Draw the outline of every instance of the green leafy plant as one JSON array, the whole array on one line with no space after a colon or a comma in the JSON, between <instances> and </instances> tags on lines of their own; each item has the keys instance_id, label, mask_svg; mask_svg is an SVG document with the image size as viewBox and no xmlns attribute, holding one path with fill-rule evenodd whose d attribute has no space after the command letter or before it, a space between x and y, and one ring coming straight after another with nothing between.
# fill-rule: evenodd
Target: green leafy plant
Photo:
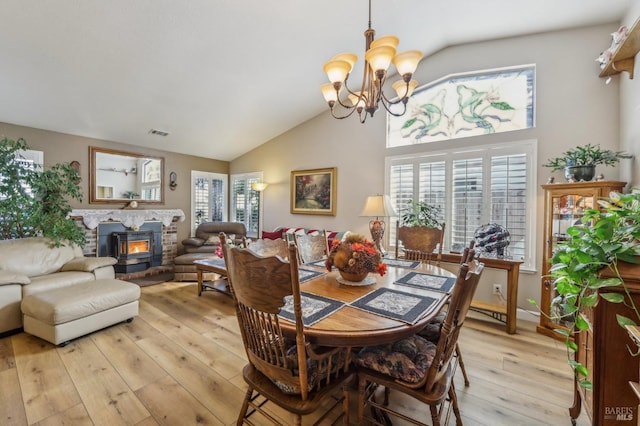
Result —
<instances>
[{"instance_id":1,"label":"green leafy plant","mask_svg":"<svg viewBox=\"0 0 640 426\"><path fill-rule=\"evenodd\" d=\"M601 209L587 209L582 219L583 225L569 227L566 232L571 237L568 241L558 244L551 260L552 265L550 273L557 296L553 299L551 312L557 312L551 317L555 322L568 324L568 328L555 330L560 334L565 336L565 342L570 354L578 349L572 338L576 334L592 327L584 315L585 309L593 307L602 299L610 303L624 303L635 311L635 319L617 315L617 321L621 326L634 325L640 320L640 313L635 305L618 271L618 261L640 264L640 193L634 192L630 194L611 193L610 197L599 201ZM587 379L588 371L587 367L575 361L574 357L569 356L569 363L578 374L580 386L590 389L592 385ZM601 277L601 273L604 268L611 268L614 278ZM623 293L603 291L616 286L623 288Z\"/></svg>"},{"instance_id":2,"label":"green leafy plant","mask_svg":"<svg viewBox=\"0 0 640 426\"><path fill-rule=\"evenodd\" d=\"M612 166L619 162L620 158L625 158L629 156L621 152L616 152L606 149L601 149L599 145L594 145L589 144L581 146L565 151L561 156L549 159L543 166L551 168L551 171L562 170L568 167L592 165L599 165Z\"/></svg>"},{"instance_id":3,"label":"green leafy plant","mask_svg":"<svg viewBox=\"0 0 640 426\"><path fill-rule=\"evenodd\" d=\"M409 205L402 213L400 221L400 226L424 226L432 228L440 228L442 225L441 216L442 218L442 212L440 207L421 201L417 201L409 200Z\"/></svg>"},{"instance_id":4,"label":"green leafy plant","mask_svg":"<svg viewBox=\"0 0 640 426\"><path fill-rule=\"evenodd\" d=\"M20 151L30 149L24 139L15 140L4 138L0 140L0 238L10 239L38 236L50 237L56 247L67 241L81 246L85 245L85 232L69 216L72 209L69 203L70 199L82 200L82 193L79 176L76 170L68 164L57 164L45 170L40 167L26 167L19 160Z\"/></svg>"}]
</instances>

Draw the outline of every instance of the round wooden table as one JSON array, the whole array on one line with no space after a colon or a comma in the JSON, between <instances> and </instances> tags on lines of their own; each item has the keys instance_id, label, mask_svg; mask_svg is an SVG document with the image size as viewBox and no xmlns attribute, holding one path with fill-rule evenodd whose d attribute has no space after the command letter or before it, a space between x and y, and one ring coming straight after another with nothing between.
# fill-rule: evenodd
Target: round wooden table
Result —
<instances>
[{"instance_id":1,"label":"round wooden table","mask_svg":"<svg viewBox=\"0 0 640 426\"><path fill-rule=\"evenodd\" d=\"M301 284L301 292L321 296L346 303L341 308L310 326L305 326L305 335L308 341L317 345L355 347L388 343L410 336L419 331L435 317L449 300L450 292L446 293L408 286L393 283L410 272L426 273L455 279L456 275L440 267L423 264L414 269L389 266L386 274L382 276L373 273L369 274L376 279L376 283L366 286L353 286L340 284L337 279L339 275L336 270ZM436 299L414 324L383 316L347 305L379 288L386 288L406 293ZM281 326L287 334L295 335L295 323L282 319ZM311 269L306 265L301 265L300 268Z\"/></svg>"}]
</instances>

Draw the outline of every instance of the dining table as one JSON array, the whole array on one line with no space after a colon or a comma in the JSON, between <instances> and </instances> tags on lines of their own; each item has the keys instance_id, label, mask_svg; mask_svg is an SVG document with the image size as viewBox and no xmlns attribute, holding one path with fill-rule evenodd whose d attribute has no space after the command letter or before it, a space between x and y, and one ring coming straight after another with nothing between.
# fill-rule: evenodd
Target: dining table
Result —
<instances>
[{"instance_id":1,"label":"dining table","mask_svg":"<svg viewBox=\"0 0 640 426\"><path fill-rule=\"evenodd\" d=\"M306 339L311 343L326 346L355 347L388 343L408 337L421 330L436 317L449 300L457 276L446 269L416 261L395 261L388 264L387 273L382 276L378 273L369 273L367 285L355 285L346 283L335 269L329 272L322 268L321 263L300 265L300 274L304 331ZM282 318L280 324L285 334L295 335L295 325L291 312L288 318ZM319 315L314 318L314 309L320 309ZM303 272L305 272L314 276L307 280Z\"/></svg>"},{"instance_id":2,"label":"dining table","mask_svg":"<svg viewBox=\"0 0 640 426\"><path fill-rule=\"evenodd\" d=\"M415 261L396 259L384 259L388 269L385 274L370 272L364 282L354 283L342 279L337 269L327 271L324 260L298 265L305 338L311 343L324 346L345 347L356 347L388 343L408 337L421 330L436 317L449 300L458 275L436 265ZM212 271L226 277L226 266L223 259L195 260L198 267L198 294L208 288L231 295L228 288L218 282L203 282L202 271ZM280 312L280 324L284 334L295 336L296 331L291 296Z\"/></svg>"}]
</instances>

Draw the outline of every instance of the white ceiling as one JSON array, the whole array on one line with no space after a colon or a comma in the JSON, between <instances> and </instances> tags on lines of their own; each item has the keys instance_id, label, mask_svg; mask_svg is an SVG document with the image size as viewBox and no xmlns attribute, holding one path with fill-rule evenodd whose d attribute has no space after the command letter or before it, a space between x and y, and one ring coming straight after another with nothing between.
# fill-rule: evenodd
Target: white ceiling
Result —
<instances>
[{"instance_id":1,"label":"white ceiling","mask_svg":"<svg viewBox=\"0 0 640 426\"><path fill-rule=\"evenodd\" d=\"M350 50L362 59L368 16L368 0L276 0L1 0L0 13L0 121L15 124L229 161L328 109L318 87L327 81L321 66L335 54ZM399 50L417 49L428 55L445 47L466 42L587 25L620 21L635 0L445 0L372 0L372 26L378 35L394 34L400 38ZM152 128L170 132L165 138L147 134Z\"/></svg>"}]
</instances>

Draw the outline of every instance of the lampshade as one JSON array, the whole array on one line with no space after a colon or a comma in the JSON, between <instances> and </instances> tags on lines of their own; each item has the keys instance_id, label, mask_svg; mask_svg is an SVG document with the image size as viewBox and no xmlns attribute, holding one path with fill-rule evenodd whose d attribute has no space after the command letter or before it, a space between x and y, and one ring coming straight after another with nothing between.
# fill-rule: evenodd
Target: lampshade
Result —
<instances>
[{"instance_id":1,"label":"lampshade","mask_svg":"<svg viewBox=\"0 0 640 426\"><path fill-rule=\"evenodd\" d=\"M395 48L387 45L371 48L365 52L365 60L370 64L372 71L386 71L388 68L395 54Z\"/></svg>"},{"instance_id":2,"label":"lampshade","mask_svg":"<svg viewBox=\"0 0 640 426\"><path fill-rule=\"evenodd\" d=\"M373 196L368 196L364 207L360 215L362 217L383 217L396 216L396 213L390 201L388 196L384 195L375 195Z\"/></svg>"},{"instance_id":3,"label":"lampshade","mask_svg":"<svg viewBox=\"0 0 640 426\"><path fill-rule=\"evenodd\" d=\"M358 58L356 54L350 53L341 53L339 54L334 56L331 60L344 61L348 63L349 63L350 67L349 72L350 72Z\"/></svg>"},{"instance_id":4,"label":"lampshade","mask_svg":"<svg viewBox=\"0 0 640 426\"><path fill-rule=\"evenodd\" d=\"M397 54L392 60L400 76L404 76L406 74L413 74L417 68L418 63L422 57L422 53L416 50L412 50Z\"/></svg>"},{"instance_id":5,"label":"lampshade","mask_svg":"<svg viewBox=\"0 0 640 426\"><path fill-rule=\"evenodd\" d=\"M392 87L396 92L399 98L407 97L407 98L411 96L416 87L418 83L417 81L412 79L409 83L408 88L406 82L402 80L398 80L393 83Z\"/></svg>"},{"instance_id":6,"label":"lampshade","mask_svg":"<svg viewBox=\"0 0 640 426\"><path fill-rule=\"evenodd\" d=\"M267 183L261 182L253 182L251 185L252 189L256 191L261 192L265 190L268 185Z\"/></svg>"},{"instance_id":7,"label":"lampshade","mask_svg":"<svg viewBox=\"0 0 640 426\"><path fill-rule=\"evenodd\" d=\"M331 83L341 82L345 80L346 77L351 70L351 66L349 62L342 60L331 60L324 65L324 71L327 75Z\"/></svg>"},{"instance_id":8,"label":"lampshade","mask_svg":"<svg viewBox=\"0 0 640 426\"><path fill-rule=\"evenodd\" d=\"M380 37L379 38L372 41L369 48L373 48L381 46L389 46L393 48L395 50L397 47L399 43L399 38L395 36L391 35Z\"/></svg>"},{"instance_id":9,"label":"lampshade","mask_svg":"<svg viewBox=\"0 0 640 426\"><path fill-rule=\"evenodd\" d=\"M327 83L320 86L321 90L321 91L324 97L327 102L336 102L338 98L338 93L336 92L334 87L332 83Z\"/></svg>"}]
</instances>

